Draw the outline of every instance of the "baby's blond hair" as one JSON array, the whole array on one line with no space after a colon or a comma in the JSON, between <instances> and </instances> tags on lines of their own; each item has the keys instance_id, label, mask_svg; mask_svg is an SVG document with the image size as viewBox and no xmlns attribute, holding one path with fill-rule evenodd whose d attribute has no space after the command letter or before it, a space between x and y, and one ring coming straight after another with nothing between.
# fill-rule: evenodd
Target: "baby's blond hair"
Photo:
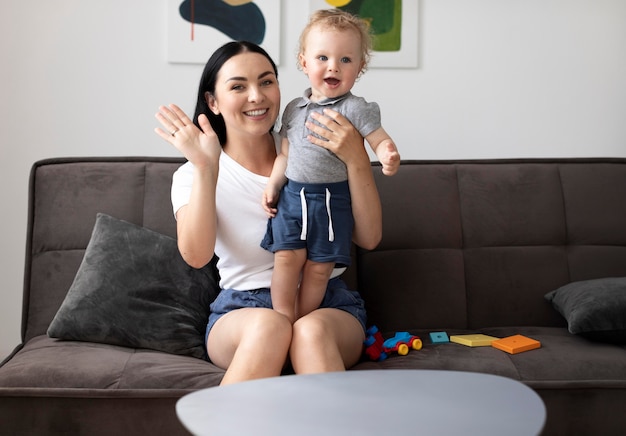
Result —
<instances>
[{"instance_id":1,"label":"baby's blond hair","mask_svg":"<svg viewBox=\"0 0 626 436\"><path fill-rule=\"evenodd\" d=\"M315 12L311 15L308 23L303 30L300 36L298 51L298 58L305 50L306 40L311 29L315 27L319 27L339 31L354 31L359 36L361 44L361 52L363 64L359 75L362 75L366 70L370 60L373 42L371 36L369 23L354 15L338 9L323 9ZM300 64L298 60L298 66L300 69Z\"/></svg>"}]
</instances>

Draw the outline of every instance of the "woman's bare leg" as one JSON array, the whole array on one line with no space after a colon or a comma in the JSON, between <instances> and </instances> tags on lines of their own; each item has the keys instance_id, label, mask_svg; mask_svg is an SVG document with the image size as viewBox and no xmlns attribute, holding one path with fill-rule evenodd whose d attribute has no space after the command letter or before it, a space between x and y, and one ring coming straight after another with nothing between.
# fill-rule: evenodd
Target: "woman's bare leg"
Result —
<instances>
[{"instance_id":1,"label":"woman's bare leg","mask_svg":"<svg viewBox=\"0 0 626 436\"><path fill-rule=\"evenodd\" d=\"M291 362L295 372L299 374L338 371L342 371L352 366L358 362L363 350L364 331L358 320L349 313L339 309L323 308L314 311L296 321L293 327L293 336L290 351Z\"/></svg>"},{"instance_id":2,"label":"woman's bare leg","mask_svg":"<svg viewBox=\"0 0 626 436\"><path fill-rule=\"evenodd\" d=\"M261 308L243 308L232 311L221 317L215 324L211 330L207 341L207 347L210 359L218 367L225 368L226 372L222 380L222 385L255 379L280 375L288 354L290 343L292 339L292 326L286 317L271 309Z\"/></svg>"}]
</instances>

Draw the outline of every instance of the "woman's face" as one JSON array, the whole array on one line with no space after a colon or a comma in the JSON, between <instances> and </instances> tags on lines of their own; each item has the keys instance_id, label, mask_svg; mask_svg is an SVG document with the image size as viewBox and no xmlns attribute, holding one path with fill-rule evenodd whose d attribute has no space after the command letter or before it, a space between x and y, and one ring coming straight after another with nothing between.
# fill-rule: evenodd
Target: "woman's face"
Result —
<instances>
[{"instance_id":1,"label":"woman's face","mask_svg":"<svg viewBox=\"0 0 626 436\"><path fill-rule=\"evenodd\" d=\"M236 135L254 136L265 135L272 129L278 116L280 108L280 92L276 75L272 66L265 56L251 52L245 52L234 56L224 63L217 76L214 95L206 94L208 106L214 113L223 115L229 140Z\"/></svg>"}]
</instances>

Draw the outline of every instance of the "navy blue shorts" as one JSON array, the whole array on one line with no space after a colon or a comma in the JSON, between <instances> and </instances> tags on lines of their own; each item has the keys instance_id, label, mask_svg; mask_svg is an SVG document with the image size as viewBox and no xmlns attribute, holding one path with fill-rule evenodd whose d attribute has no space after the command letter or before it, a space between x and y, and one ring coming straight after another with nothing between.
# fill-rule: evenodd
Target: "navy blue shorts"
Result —
<instances>
[{"instance_id":1,"label":"navy blue shorts","mask_svg":"<svg viewBox=\"0 0 626 436\"><path fill-rule=\"evenodd\" d=\"M270 289L265 288L255 290L241 291L230 289L222 289L210 307L210 313L206 330L205 343L211 328L219 318L231 311L242 308L272 308ZM363 299L357 291L349 290L342 279L338 277L329 280L326 292L320 308L336 308L347 312L351 314L358 320L365 331L367 318Z\"/></svg>"},{"instance_id":2,"label":"navy blue shorts","mask_svg":"<svg viewBox=\"0 0 626 436\"><path fill-rule=\"evenodd\" d=\"M307 249L307 259L322 263L333 262L338 266L349 266L351 261L350 253L352 240L353 219L348 181L326 184L305 184L289 180L281 191L277 207L278 211L276 216L268 221L267 232L260 246L270 251Z\"/></svg>"}]
</instances>

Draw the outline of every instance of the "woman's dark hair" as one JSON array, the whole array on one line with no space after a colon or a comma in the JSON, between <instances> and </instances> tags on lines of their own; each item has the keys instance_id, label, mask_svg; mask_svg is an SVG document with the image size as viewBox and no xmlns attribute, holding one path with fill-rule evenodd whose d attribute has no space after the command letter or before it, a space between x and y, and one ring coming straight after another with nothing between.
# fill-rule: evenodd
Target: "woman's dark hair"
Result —
<instances>
[{"instance_id":1,"label":"woman's dark hair","mask_svg":"<svg viewBox=\"0 0 626 436\"><path fill-rule=\"evenodd\" d=\"M257 53L266 57L270 63L277 77L278 73L276 65L267 52L262 48L256 44L246 41L233 41L226 44L216 50L208 60L201 77L198 92L197 103L193 120L194 124L199 127L198 118L199 114L205 114L208 118L213 129L217 135L222 146L226 141L226 127L222 115L215 115L209 108L205 95L207 92L214 96L217 76L222 67L228 60L236 55L247 52Z\"/></svg>"}]
</instances>

